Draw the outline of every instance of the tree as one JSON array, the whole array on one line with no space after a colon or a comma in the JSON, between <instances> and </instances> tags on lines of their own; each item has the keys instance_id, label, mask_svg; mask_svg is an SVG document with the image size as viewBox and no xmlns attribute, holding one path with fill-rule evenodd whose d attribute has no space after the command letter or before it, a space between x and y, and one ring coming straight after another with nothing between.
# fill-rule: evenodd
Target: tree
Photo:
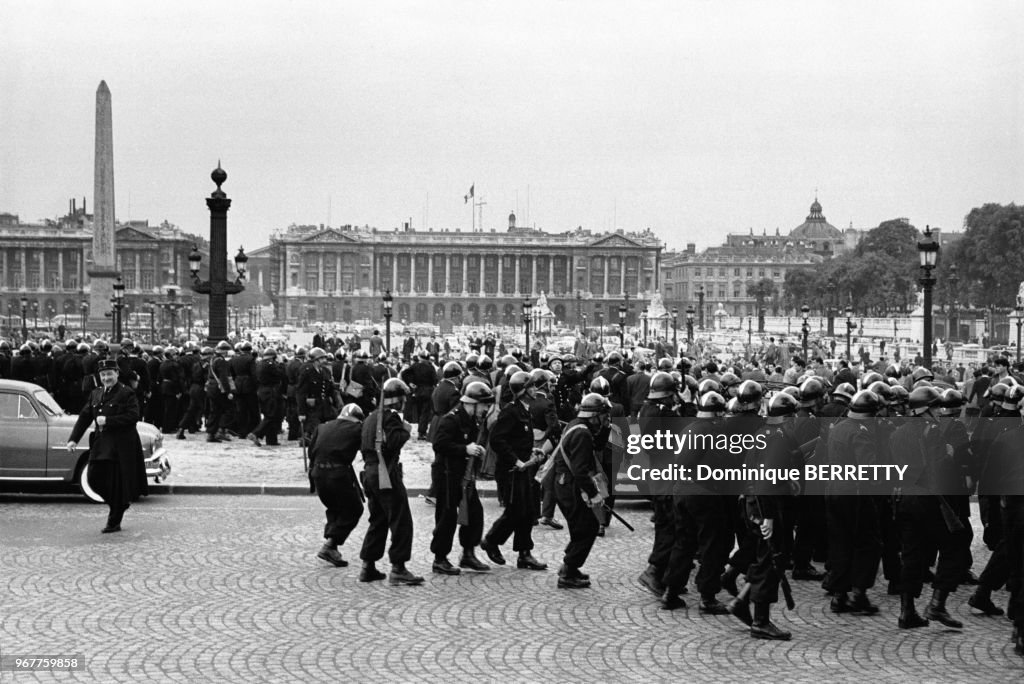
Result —
<instances>
[{"instance_id":1,"label":"tree","mask_svg":"<svg viewBox=\"0 0 1024 684\"><path fill-rule=\"evenodd\" d=\"M950 264L957 264L960 278L957 299L967 305L980 308L992 306L1003 308L1013 307L1020 283L1024 278L1024 207L1013 204L1005 205L990 203L971 210L966 219L967 230L962 238L939 256L939 267L936 271L936 292L939 297L946 297L947 281Z\"/></svg>"}]
</instances>

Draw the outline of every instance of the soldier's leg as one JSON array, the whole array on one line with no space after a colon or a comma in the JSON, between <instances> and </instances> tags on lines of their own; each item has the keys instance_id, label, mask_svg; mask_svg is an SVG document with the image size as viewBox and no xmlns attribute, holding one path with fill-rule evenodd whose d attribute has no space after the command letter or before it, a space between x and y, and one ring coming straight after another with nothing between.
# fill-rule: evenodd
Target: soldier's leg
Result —
<instances>
[{"instance_id":1,"label":"soldier's leg","mask_svg":"<svg viewBox=\"0 0 1024 684\"><path fill-rule=\"evenodd\" d=\"M693 566L693 559L697 549L697 523L690 511L694 496L672 496L673 504L672 512L674 529L672 536L672 544L666 568L661 578L665 587L666 595L663 599L667 608L682 607L682 603L677 596L685 591Z\"/></svg>"},{"instance_id":2,"label":"soldier's leg","mask_svg":"<svg viewBox=\"0 0 1024 684\"><path fill-rule=\"evenodd\" d=\"M571 577L576 576L579 570L585 563L596 539L598 528L597 518L583 501L573 483L570 481L564 484L556 484L556 500L568 525L569 541L565 548L564 557L565 575Z\"/></svg>"},{"instance_id":3,"label":"soldier's leg","mask_svg":"<svg viewBox=\"0 0 1024 684\"><path fill-rule=\"evenodd\" d=\"M436 499L435 516L435 524L430 549L436 558L446 557L451 551L457 527L458 509L461 499L461 476L457 482L443 475L439 486L440 492Z\"/></svg>"},{"instance_id":4,"label":"soldier's leg","mask_svg":"<svg viewBox=\"0 0 1024 684\"><path fill-rule=\"evenodd\" d=\"M367 505L369 512L368 528L364 536L360 557L364 562L374 563L383 557L385 548L389 523L388 513L382 500L391 494L381 492L378 485L376 470L372 471L364 471L364 490L367 500Z\"/></svg>"},{"instance_id":5,"label":"soldier's leg","mask_svg":"<svg viewBox=\"0 0 1024 684\"><path fill-rule=\"evenodd\" d=\"M411 557L414 528L406 490L400 475L393 484L388 505L390 509L390 517L389 526L391 534L391 543L388 552L390 562L394 566L403 566Z\"/></svg>"},{"instance_id":6,"label":"soldier's leg","mask_svg":"<svg viewBox=\"0 0 1024 684\"><path fill-rule=\"evenodd\" d=\"M471 551L480 544L482 538L483 526L483 509L476 486L472 486L469 490L467 497L469 525L459 526L459 541L464 551Z\"/></svg>"},{"instance_id":7,"label":"soldier's leg","mask_svg":"<svg viewBox=\"0 0 1024 684\"><path fill-rule=\"evenodd\" d=\"M521 553L533 551L534 545L532 537L533 524L537 505L533 487L533 480L528 471L518 472L513 473L512 489L513 487L512 501L508 507L513 509L514 521L514 527L513 550Z\"/></svg>"}]
</instances>

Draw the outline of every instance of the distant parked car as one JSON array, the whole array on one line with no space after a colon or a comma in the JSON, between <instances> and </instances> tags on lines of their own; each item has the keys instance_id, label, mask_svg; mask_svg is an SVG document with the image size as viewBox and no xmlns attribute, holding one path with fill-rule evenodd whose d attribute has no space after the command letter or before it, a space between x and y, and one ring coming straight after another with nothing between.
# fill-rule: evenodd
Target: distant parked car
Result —
<instances>
[{"instance_id":1,"label":"distant parked car","mask_svg":"<svg viewBox=\"0 0 1024 684\"><path fill-rule=\"evenodd\" d=\"M88 486L88 448L90 428L80 440L81 448L68 452L66 444L77 419L76 415L65 413L50 394L40 386L28 382L0 379L0 488L10 490L17 489L19 485L47 483L77 485L85 496L97 503L103 499ZM136 426L141 440L147 476L159 484L170 472L170 467L160 430L148 423L140 422Z\"/></svg>"}]
</instances>

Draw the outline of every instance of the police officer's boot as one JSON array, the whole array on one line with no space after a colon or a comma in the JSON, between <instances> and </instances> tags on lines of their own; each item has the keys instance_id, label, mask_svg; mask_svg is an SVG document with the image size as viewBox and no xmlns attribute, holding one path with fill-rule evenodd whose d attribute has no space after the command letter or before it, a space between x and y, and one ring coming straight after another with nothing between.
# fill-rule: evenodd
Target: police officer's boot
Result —
<instances>
[{"instance_id":1,"label":"police officer's boot","mask_svg":"<svg viewBox=\"0 0 1024 684\"><path fill-rule=\"evenodd\" d=\"M657 568L651 563L639 577L639 582L652 593L659 597L663 595L666 588L661 580L658 576Z\"/></svg>"},{"instance_id":2,"label":"police officer's boot","mask_svg":"<svg viewBox=\"0 0 1024 684\"><path fill-rule=\"evenodd\" d=\"M488 565L479 560L476 556L472 548L464 548L462 555L459 562L459 567L462 568L478 572L485 572L491 569Z\"/></svg>"},{"instance_id":3,"label":"police officer's boot","mask_svg":"<svg viewBox=\"0 0 1024 684\"><path fill-rule=\"evenodd\" d=\"M448 575L453 576L461 574L461 570L453 566L447 558L443 556L436 556L432 566L432 573L437 574Z\"/></svg>"},{"instance_id":4,"label":"police officer's boot","mask_svg":"<svg viewBox=\"0 0 1024 684\"><path fill-rule=\"evenodd\" d=\"M725 615L730 614L729 606L719 601L715 595L710 595L702 595L699 604L699 613L707 615Z\"/></svg>"},{"instance_id":5,"label":"police officer's boot","mask_svg":"<svg viewBox=\"0 0 1024 684\"><path fill-rule=\"evenodd\" d=\"M1004 615L1004 611L993 603L991 599L991 589L979 584L975 591L968 600L968 605L976 610L981 611L984 615L991 616L1000 616Z\"/></svg>"},{"instance_id":6,"label":"police officer's boot","mask_svg":"<svg viewBox=\"0 0 1024 684\"><path fill-rule=\"evenodd\" d=\"M177 432L176 438L180 440L182 440L186 439L185 430L184 428L180 428Z\"/></svg>"},{"instance_id":7,"label":"police officer's boot","mask_svg":"<svg viewBox=\"0 0 1024 684\"><path fill-rule=\"evenodd\" d=\"M925 617L929 619L936 620L948 627L959 629L963 628L963 623L951 616L948 612L945 604L948 597L949 592L945 590L933 589L932 597L925 611Z\"/></svg>"},{"instance_id":8,"label":"police officer's boot","mask_svg":"<svg viewBox=\"0 0 1024 684\"><path fill-rule=\"evenodd\" d=\"M336 567L348 567L348 562L343 559L341 555L337 550L337 546L331 542L325 542L317 554L317 557L330 563Z\"/></svg>"},{"instance_id":9,"label":"police officer's boot","mask_svg":"<svg viewBox=\"0 0 1024 684\"><path fill-rule=\"evenodd\" d=\"M754 604L754 615L753 622L751 626L751 636L754 638L774 640L791 640L791 633L780 629L770 621L770 604L758 602Z\"/></svg>"},{"instance_id":10,"label":"police officer's boot","mask_svg":"<svg viewBox=\"0 0 1024 684\"><path fill-rule=\"evenodd\" d=\"M852 593L852 598L849 604L851 612L857 615L873 615L879 613L879 608L875 604L871 603L864 589L855 587Z\"/></svg>"},{"instance_id":11,"label":"police officer's boot","mask_svg":"<svg viewBox=\"0 0 1024 684\"><path fill-rule=\"evenodd\" d=\"M900 629L909 629L928 626L929 621L918 614L914 602L914 596L909 593L901 593L901 612L897 622Z\"/></svg>"},{"instance_id":12,"label":"police officer's boot","mask_svg":"<svg viewBox=\"0 0 1024 684\"><path fill-rule=\"evenodd\" d=\"M385 579L386 575L378 570L377 570L373 561L364 561L358 580L361 582L371 582Z\"/></svg>"},{"instance_id":13,"label":"police officer's boot","mask_svg":"<svg viewBox=\"0 0 1024 684\"><path fill-rule=\"evenodd\" d=\"M392 564L392 569L388 577L390 585L405 585L414 586L422 584L425 581L423 577L415 575L406 568L404 563Z\"/></svg>"},{"instance_id":14,"label":"police officer's boot","mask_svg":"<svg viewBox=\"0 0 1024 684\"><path fill-rule=\"evenodd\" d=\"M534 557L532 555L528 550L524 552L520 552L517 562L517 569L524 569L541 571L547 569L547 564L541 562Z\"/></svg>"},{"instance_id":15,"label":"police officer's boot","mask_svg":"<svg viewBox=\"0 0 1024 684\"><path fill-rule=\"evenodd\" d=\"M111 507L108 516L106 526L100 531L103 533L121 532L121 528L120 524L123 518L124 512L127 507L123 508L117 508Z\"/></svg>"},{"instance_id":16,"label":"police officer's boot","mask_svg":"<svg viewBox=\"0 0 1024 684\"><path fill-rule=\"evenodd\" d=\"M661 607L665 610L673 610L687 607L685 602L680 595L678 590L672 587L667 587L661 597Z\"/></svg>"}]
</instances>

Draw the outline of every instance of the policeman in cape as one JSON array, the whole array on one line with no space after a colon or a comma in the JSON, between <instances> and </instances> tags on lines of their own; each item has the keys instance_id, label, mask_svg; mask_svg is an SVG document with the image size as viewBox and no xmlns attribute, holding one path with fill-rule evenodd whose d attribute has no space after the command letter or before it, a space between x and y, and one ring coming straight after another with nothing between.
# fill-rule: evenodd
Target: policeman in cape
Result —
<instances>
[{"instance_id":1,"label":"policeman in cape","mask_svg":"<svg viewBox=\"0 0 1024 684\"><path fill-rule=\"evenodd\" d=\"M387 577L391 585L420 585L425 579L415 575L406 568L406 562L410 559L413 535L413 522L403 479L400 458L401 450L411 436L411 425L402 420L401 413L410 391L407 385L399 378L388 378L382 387L383 405L370 414L363 426L361 451L365 466L362 476L369 512L369 526L366 532L360 554L363 565L359 578L362 583L385 579L385 575L376 569L375 562L383 557L389 529L392 535L389 554L392 570ZM380 469L386 469L391 488L381 488ZM380 454L377 445L377 430L378 420L381 426Z\"/></svg>"},{"instance_id":2,"label":"policeman in cape","mask_svg":"<svg viewBox=\"0 0 1024 684\"><path fill-rule=\"evenodd\" d=\"M325 542L316 556L338 567L348 566L338 550L359 522L364 510L362 493L352 464L361 445L363 413L357 404L346 404L336 419L319 424L311 435L309 447L310 469L310 480L325 507L326 523L324 529Z\"/></svg>"},{"instance_id":3,"label":"policeman in cape","mask_svg":"<svg viewBox=\"0 0 1024 684\"><path fill-rule=\"evenodd\" d=\"M435 574L460 575L460 568L480 572L489 571L490 567L476 558L474 550L481 542L483 530L483 510L476 487L476 477L485 449L478 441L480 424L495 399L494 393L484 382L472 382L466 387L457 406L440 417L431 432L436 462L440 462L442 474L435 511L435 526L430 548L434 556L432 569ZM459 528L459 541L463 550L458 567L454 567L447 558L452 548L457 524Z\"/></svg>"},{"instance_id":4,"label":"policeman in cape","mask_svg":"<svg viewBox=\"0 0 1024 684\"><path fill-rule=\"evenodd\" d=\"M557 587L562 588L586 588L590 586L589 575L581 572L596 539L603 516L597 509L604 505L608 485L597 476L603 473L599 459L601 448L597 441L611 423L611 403L607 398L595 393L589 393L582 399L577 418L566 427L560 445L553 455L555 498L567 522L570 540L565 549L563 564L559 569Z\"/></svg>"}]
</instances>

